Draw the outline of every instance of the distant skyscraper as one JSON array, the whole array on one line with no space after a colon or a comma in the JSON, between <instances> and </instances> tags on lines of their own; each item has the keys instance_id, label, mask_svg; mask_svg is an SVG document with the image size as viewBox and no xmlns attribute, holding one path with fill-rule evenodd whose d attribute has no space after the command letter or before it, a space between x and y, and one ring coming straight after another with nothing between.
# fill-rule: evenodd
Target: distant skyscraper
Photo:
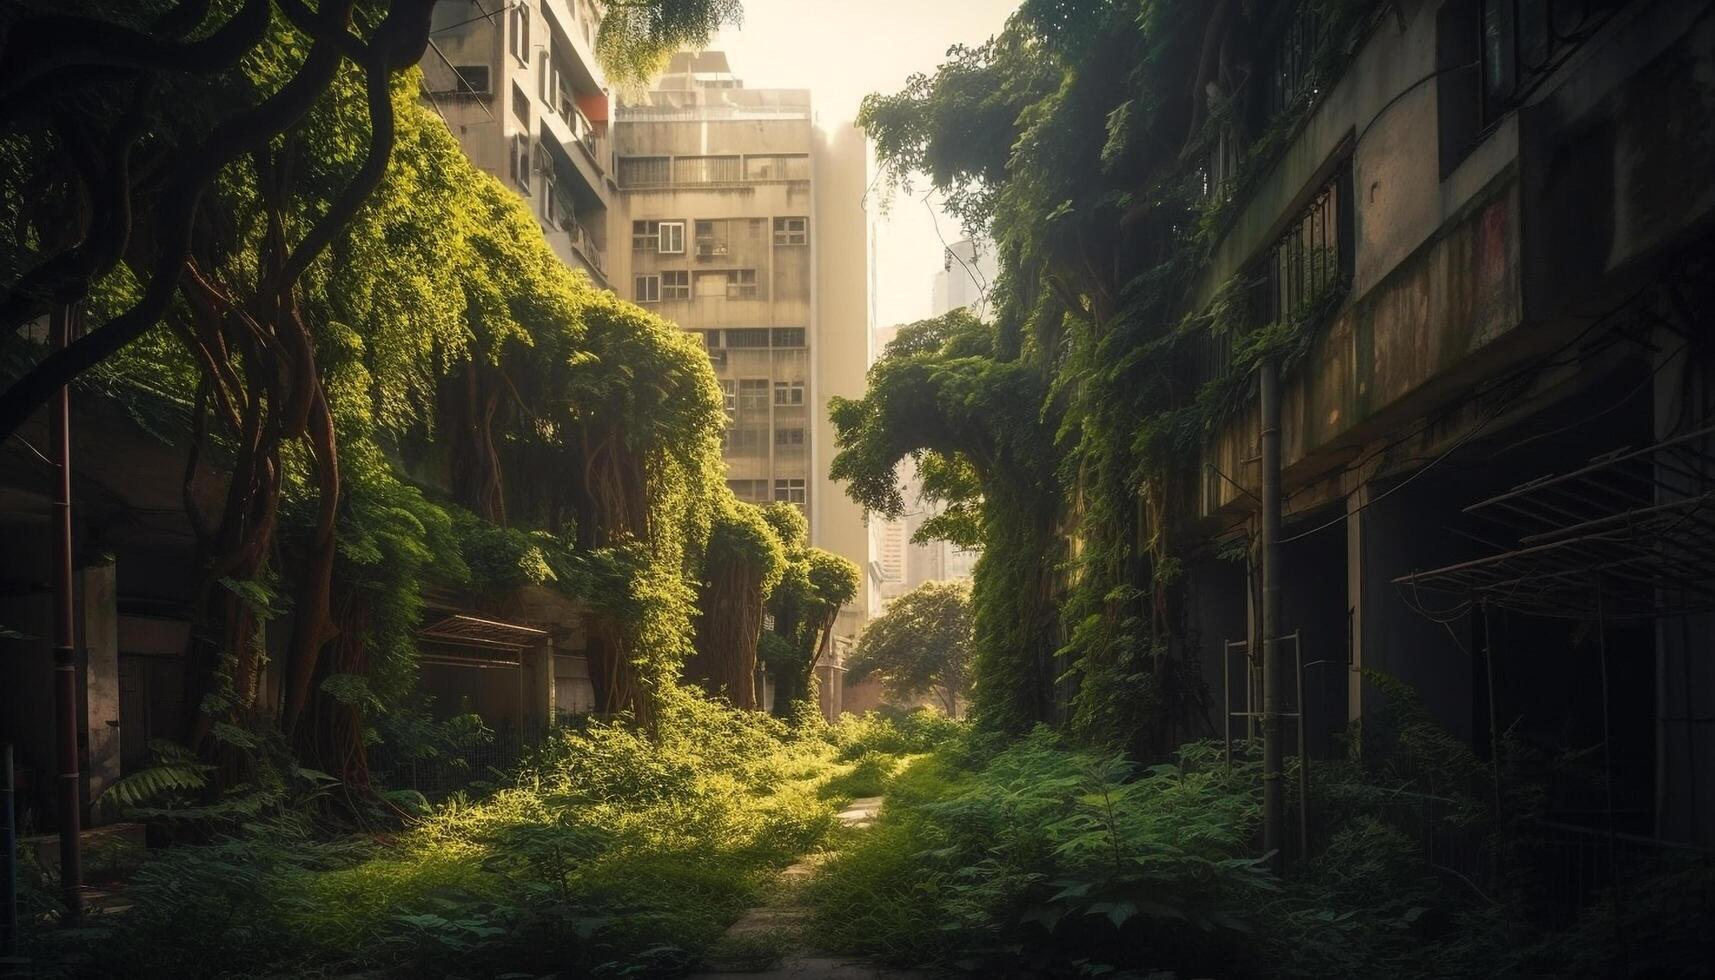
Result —
<instances>
[{"instance_id":1,"label":"distant skyscraper","mask_svg":"<svg viewBox=\"0 0 1715 980\"><path fill-rule=\"evenodd\" d=\"M987 317L998 268L992 247L969 239L960 239L943 250L943 270L936 274L933 282L932 315L938 316L959 308L969 308L979 319Z\"/></svg>"}]
</instances>

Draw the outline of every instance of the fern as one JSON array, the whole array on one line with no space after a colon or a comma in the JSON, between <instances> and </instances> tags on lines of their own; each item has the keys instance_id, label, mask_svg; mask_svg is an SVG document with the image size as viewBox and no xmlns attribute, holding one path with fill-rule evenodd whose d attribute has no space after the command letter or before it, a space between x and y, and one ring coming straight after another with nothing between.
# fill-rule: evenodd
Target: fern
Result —
<instances>
[{"instance_id":1,"label":"fern","mask_svg":"<svg viewBox=\"0 0 1715 980\"><path fill-rule=\"evenodd\" d=\"M148 808L168 800L182 800L204 792L209 787L209 777L215 767L202 762L187 748L166 740L154 740L149 746L156 759L155 765L122 778L109 786L94 803L97 808L113 808L118 812L130 812Z\"/></svg>"}]
</instances>

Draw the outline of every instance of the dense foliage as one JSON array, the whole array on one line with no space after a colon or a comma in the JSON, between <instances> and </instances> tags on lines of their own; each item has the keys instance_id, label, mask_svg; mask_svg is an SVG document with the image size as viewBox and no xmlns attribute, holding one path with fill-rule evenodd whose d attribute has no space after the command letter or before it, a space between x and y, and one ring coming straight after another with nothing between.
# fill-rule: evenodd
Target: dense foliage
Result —
<instances>
[{"instance_id":1,"label":"dense foliage","mask_svg":"<svg viewBox=\"0 0 1715 980\"><path fill-rule=\"evenodd\" d=\"M873 676L880 678L889 696L898 701L909 701L932 692L947 715L957 717L961 705L968 700L972 684L971 669L972 643L968 587L964 583L930 581L891 601L880 617L870 620L859 637L854 653L847 663L848 684Z\"/></svg>"},{"instance_id":2,"label":"dense foliage","mask_svg":"<svg viewBox=\"0 0 1715 980\"><path fill-rule=\"evenodd\" d=\"M1569 917L1539 875L1559 872L1554 845L1527 827L1497 828L1484 816L1485 768L1449 735L1428 724L1408 693L1396 687L1396 712L1375 720L1395 743L1387 768L1367 770L1353 759L1316 766L1313 782L1341 811L1312 857L1289 878L1277 878L1254 852L1261 807L1257 759L1242 748L1229 767L1218 743L1190 742L1168 763L1144 767L1115 752L1079 748L1043 727L1023 739L964 737L906 765L892 780L880 824L848 842L810 886L816 940L832 951L872 954L905 965L941 964L984 976L1236 976L1460 978L1614 975L1614 909L1603 904ZM1653 868L1635 882L1652 897L1627 906L1618 926L1634 938L1627 947L1633 975L1707 976L1704 945L1714 910L1683 898L1695 880L1709 886L1709 869L1689 852L1682 861ZM1498 863L1480 883L1426 861L1418 837L1487 841Z\"/></svg>"},{"instance_id":3,"label":"dense foliage","mask_svg":"<svg viewBox=\"0 0 1715 980\"><path fill-rule=\"evenodd\" d=\"M833 784L857 770L856 759L896 759L901 752L926 750L950 731L929 720L893 724L874 718L792 729L764 714L733 709L689 695L675 695L662 704L656 739L628 727L601 723L556 733L531 760L484 799L457 796L428 810L397 836L326 838L287 808L225 823L212 841L160 851L133 874L127 893L134 909L84 929L33 934L30 949L45 975L179 977L187 978L301 975L452 976L658 976L680 973L699 964L729 923L771 883L773 872L825 838L838 806L852 794Z\"/></svg>"},{"instance_id":4,"label":"dense foliage","mask_svg":"<svg viewBox=\"0 0 1715 980\"><path fill-rule=\"evenodd\" d=\"M995 242L1001 265L991 325L957 314L907 328L872 371L867 397L835 408L842 449L834 469L864 506L886 514L899 509L892 467L907 454L926 467L925 490L951 505L953 517L928 531L948 538L977 537L983 549L973 596L979 660L975 716L1016 732L1039 720L1061 723L1087 741L1122 744L1159 759L1197 727L1201 687L1175 592L1198 450L1213 428L1240 403L1256 363L1299 353L1320 309L1284 310L1278 323L1250 318L1246 282L1230 283L1199 300L1209 254L1249 181L1272 161L1313 100L1331 81L1376 6L1363 0L1314 0L1314 78L1283 107L1268 105L1269 45L1299 4L1136 0L1083 4L1026 0L998 36L977 47L956 47L935 74L913 76L899 93L867 97L859 117L895 185L926 177L972 234ZM1209 337L1231 335L1231 366L1208 370ZM1216 146L1239 163L1217 172L1208 163Z\"/></svg>"},{"instance_id":5,"label":"dense foliage","mask_svg":"<svg viewBox=\"0 0 1715 980\"><path fill-rule=\"evenodd\" d=\"M782 547L786 563L780 579L768 596L766 608L773 625L761 634L757 654L775 680L774 714L783 718L795 718L816 701L814 670L829 655L835 623L841 608L855 596L861 579L859 569L848 559L809 544L808 525L802 511L789 503L775 502L763 510L763 518Z\"/></svg>"},{"instance_id":6,"label":"dense foliage","mask_svg":"<svg viewBox=\"0 0 1715 980\"><path fill-rule=\"evenodd\" d=\"M89 293L86 351L107 345L84 389L124 404L149 431L185 452L185 512L197 537L186 697L191 743L223 768L214 788L266 767L253 757L278 741L363 795L376 714L414 710L415 634L427 586L460 587L497 610L521 587L551 587L584 601L595 615L591 658L602 709L650 722L690 650L696 576L714 511L731 503L720 476L720 397L705 354L677 328L593 286L554 255L522 200L470 164L444 123L416 97L421 86L394 22L433 3L361 4L356 20L381 63L340 66L348 2L311 12L296 4L127 5L75 4L95 60L189 30L205 15L220 28L203 41L161 43L112 77L93 71L55 97L76 101L78 113L9 101L0 151L9 228L2 255L9 316ZM202 153L190 169L212 167L186 204L152 178L66 165L115 124L115 152L136 152L138 166L171 169L176 155ZM736 5L672 4L676 34L616 38L634 58L661 54L702 18L705 29L736 13ZM59 363L35 338L3 337L10 395ZM264 629L271 620L287 629L280 700L262 699ZM6 44L15 47L67 14L21 8ZM129 246L101 257L109 208L130 207ZM8 60L9 99L55 74L21 58ZM196 227L181 256L169 233L181 216ZM226 129L261 113L270 125L237 135ZM68 220L88 230L84 243L61 241ZM230 154L197 149L209 128ZM298 107L275 118L281 100Z\"/></svg>"}]
</instances>

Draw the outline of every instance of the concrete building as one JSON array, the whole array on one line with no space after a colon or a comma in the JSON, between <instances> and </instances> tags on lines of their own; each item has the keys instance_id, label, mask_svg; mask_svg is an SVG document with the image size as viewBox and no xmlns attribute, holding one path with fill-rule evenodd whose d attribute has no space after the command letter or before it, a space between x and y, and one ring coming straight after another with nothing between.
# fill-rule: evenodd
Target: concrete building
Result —
<instances>
[{"instance_id":1,"label":"concrete building","mask_svg":"<svg viewBox=\"0 0 1715 980\"><path fill-rule=\"evenodd\" d=\"M609 90L591 51L602 14L597 0L525 0L499 5L473 0L439 0L434 9L430 48L422 63L426 100L441 114L473 163L525 197L554 250L568 265L585 270L599 286L608 287L610 207L615 193Z\"/></svg>"},{"instance_id":2,"label":"concrete building","mask_svg":"<svg viewBox=\"0 0 1715 980\"><path fill-rule=\"evenodd\" d=\"M809 91L746 89L721 52L676 55L652 91L620 101L615 116L615 150L624 247L612 256L618 292L703 338L724 391L730 424L724 449L730 487L744 501L787 501L806 511L812 544L843 555L863 569L869 564L869 541L860 510L826 475L836 448L826 408L831 396L861 397L868 360L867 225L862 205L867 160L862 135L849 125L827 130L816 127ZM868 581L840 616L837 645L843 650L861 626L868 608Z\"/></svg>"},{"instance_id":3,"label":"concrete building","mask_svg":"<svg viewBox=\"0 0 1715 980\"><path fill-rule=\"evenodd\" d=\"M1272 42L1276 69L1256 76L1257 116L1308 97L1312 108L1234 209L1198 291L1204 305L1237 274L1251 280L1260 323L1317 302L1331 304L1306 357L1282 383L1282 634L1298 633L1306 666L1304 703L1313 753L1332 751L1331 733L1382 701L1372 670L1414 685L1434 720L1491 758L1501 737L1544 753L1597 746L1609 783L1556 783L1550 810L1593 843L1606 831L1715 844L1715 694L1712 482L1715 478L1709 326L1715 315L1715 95L1715 10L1666 0L1555 5L1553 17L1518 17L1522 4L1485 0L1381 4L1338 78L1315 78L1303 50L1317 34L1310 12ZM1187 538L1187 617L1218 705L1227 665L1234 677L1229 710L1244 711L1254 689L1240 643L1257 643L1256 578L1242 557L1261 485L1259 412L1239 415L1208 442ZM1206 163L1210 193L1232 193L1224 151ZM1204 376L1230 361L1213 341Z\"/></svg>"}]
</instances>

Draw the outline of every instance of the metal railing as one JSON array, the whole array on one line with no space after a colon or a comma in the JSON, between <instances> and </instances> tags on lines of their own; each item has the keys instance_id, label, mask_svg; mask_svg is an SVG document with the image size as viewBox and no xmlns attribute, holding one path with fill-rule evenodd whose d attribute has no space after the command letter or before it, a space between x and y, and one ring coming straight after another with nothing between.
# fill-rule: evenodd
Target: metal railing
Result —
<instances>
[{"instance_id":1,"label":"metal railing","mask_svg":"<svg viewBox=\"0 0 1715 980\"><path fill-rule=\"evenodd\" d=\"M591 263L599 272L606 273L605 254L584 226L575 220L569 220L566 230L571 237L572 243Z\"/></svg>"},{"instance_id":2,"label":"metal railing","mask_svg":"<svg viewBox=\"0 0 1715 980\"><path fill-rule=\"evenodd\" d=\"M1318 77L1317 60L1328 30L1328 23L1319 6L1313 3L1301 3L1279 34L1271 49L1268 110L1273 114L1281 113L1296 105L1302 100L1314 100L1320 93L1323 81Z\"/></svg>"},{"instance_id":3,"label":"metal railing","mask_svg":"<svg viewBox=\"0 0 1715 980\"><path fill-rule=\"evenodd\" d=\"M1491 121L1526 98L1551 73L1630 0L1483 0L1480 43L1485 121Z\"/></svg>"},{"instance_id":4,"label":"metal railing","mask_svg":"<svg viewBox=\"0 0 1715 980\"><path fill-rule=\"evenodd\" d=\"M1353 254L1350 162L1346 160L1317 192L1274 244L1254 263L1246 277L1252 285L1251 314L1253 323L1260 326L1305 316L1333 298L1349 279Z\"/></svg>"}]
</instances>

